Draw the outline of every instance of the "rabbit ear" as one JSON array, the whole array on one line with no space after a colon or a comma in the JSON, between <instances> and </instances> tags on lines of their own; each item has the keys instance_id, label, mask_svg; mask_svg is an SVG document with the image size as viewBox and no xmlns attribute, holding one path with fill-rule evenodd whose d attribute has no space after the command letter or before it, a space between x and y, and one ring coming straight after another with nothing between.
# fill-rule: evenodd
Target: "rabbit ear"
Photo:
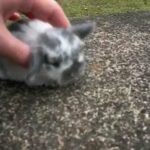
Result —
<instances>
[{"instance_id":1,"label":"rabbit ear","mask_svg":"<svg viewBox=\"0 0 150 150\"><path fill-rule=\"evenodd\" d=\"M90 32L93 32L91 31L95 28L96 24L97 23L91 22L87 22L89 23L85 23L71 26L69 30L72 30L70 31L74 33L82 39L86 37Z\"/></svg>"}]
</instances>

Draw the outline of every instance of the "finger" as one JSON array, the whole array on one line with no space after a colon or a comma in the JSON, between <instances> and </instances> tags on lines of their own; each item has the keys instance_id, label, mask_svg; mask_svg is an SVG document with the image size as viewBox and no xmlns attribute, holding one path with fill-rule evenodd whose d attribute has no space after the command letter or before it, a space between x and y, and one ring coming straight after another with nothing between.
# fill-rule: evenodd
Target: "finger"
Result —
<instances>
[{"instance_id":1,"label":"finger","mask_svg":"<svg viewBox=\"0 0 150 150\"><path fill-rule=\"evenodd\" d=\"M46 18L49 20L46 20L52 24L52 25L57 26L67 27L70 26L70 23L68 19L64 13L61 7L56 3L53 5L53 8L51 12L49 11L47 11L47 15L50 17Z\"/></svg>"},{"instance_id":2,"label":"finger","mask_svg":"<svg viewBox=\"0 0 150 150\"><path fill-rule=\"evenodd\" d=\"M8 18L10 20L11 20L15 21L21 18L20 14L19 13L15 13Z\"/></svg>"},{"instance_id":3,"label":"finger","mask_svg":"<svg viewBox=\"0 0 150 150\"><path fill-rule=\"evenodd\" d=\"M14 37L7 29L3 21L0 21L0 40L1 38L0 43L0 55L5 57L12 61L13 62L23 66L26 66L28 63L30 55L30 50L28 46Z\"/></svg>"},{"instance_id":4,"label":"finger","mask_svg":"<svg viewBox=\"0 0 150 150\"><path fill-rule=\"evenodd\" d=\"M60 6L56 1L52 0L44 0L46 1L35 0L33 4L32 9L31 8L30 12L26 13L27 16L31 18L36 18L46 21L55 26L62 27L67 27L71 24L70 23L68 19Z\"/></svg>"}]
</instances>

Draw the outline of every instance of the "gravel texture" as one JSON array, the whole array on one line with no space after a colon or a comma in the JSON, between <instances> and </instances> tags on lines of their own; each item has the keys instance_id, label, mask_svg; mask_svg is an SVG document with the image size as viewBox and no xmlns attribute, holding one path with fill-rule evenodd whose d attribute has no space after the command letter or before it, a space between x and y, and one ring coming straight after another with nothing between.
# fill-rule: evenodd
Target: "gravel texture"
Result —
<instances>
[{"instance_id":1,"label":"gravel texture","mask_svg":"<svg viewBox=\"0 0 150 150\"><path fill-rule=\"evenodd\" d=\"M149 150L150 148L150 12L139 12L137 13L130 13L105 16L101 16L90 18L79 18L73 19L74 23L87 20L95 20L97 24L95 31L89 37L85 39L86 43L85 51L88 64L85 76L73 85L65 88L53 89L43 87L31 89L20 83L0 81L0 150Z\"/></svg>"}]
</instances>

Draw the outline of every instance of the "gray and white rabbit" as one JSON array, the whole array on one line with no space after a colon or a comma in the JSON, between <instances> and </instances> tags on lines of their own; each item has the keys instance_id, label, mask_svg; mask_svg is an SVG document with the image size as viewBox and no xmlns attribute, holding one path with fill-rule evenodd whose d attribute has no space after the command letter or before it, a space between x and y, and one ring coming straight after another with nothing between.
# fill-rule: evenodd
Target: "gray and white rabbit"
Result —
<instances>
[{"instance_id":1,"label":"gray and white rabbit","mask_svg":"<svg viewBox=\"0 0 150 150\"><path fill-rule=\"evenodd\" d=\"M82 49L84 45L83 38L87 36L92 30L94 26L94 23L85 23L71 26L67 28L61 28L53 27L49 24L45 22L38 20L32 20L24 19L26 20L21 20L10 25L8 28L14 36L26 43L30 46L31 50L32 56L30 60L30 64L28 68L24 68L18 65L14 64L5 58L0 57L0 79L5 80L12 80L21 82L25 82L27 85L32 86L48 85L55 86L62 86L74 82L78 79L83 75L85 68L85 58Z\"/></svg>"}]
</instances>

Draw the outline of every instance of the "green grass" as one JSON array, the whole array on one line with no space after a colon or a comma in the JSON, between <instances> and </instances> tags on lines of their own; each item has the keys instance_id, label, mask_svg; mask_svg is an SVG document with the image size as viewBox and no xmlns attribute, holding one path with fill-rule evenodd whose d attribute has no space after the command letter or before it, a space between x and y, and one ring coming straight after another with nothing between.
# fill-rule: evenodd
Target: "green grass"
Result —
<instances>
[{"instance_id":1,"label":"green grass","mask_svg":"<svg viewBox=\"0 0 150 150\"><path fill-rule=\"evenodd\" d=\"M62 0L62 4L61 4L65 12L68 16L88 16L101 14L105 14L120 13L130 11L145 11L150 10L150 0Z\"/></svg>"}]
</instances>

